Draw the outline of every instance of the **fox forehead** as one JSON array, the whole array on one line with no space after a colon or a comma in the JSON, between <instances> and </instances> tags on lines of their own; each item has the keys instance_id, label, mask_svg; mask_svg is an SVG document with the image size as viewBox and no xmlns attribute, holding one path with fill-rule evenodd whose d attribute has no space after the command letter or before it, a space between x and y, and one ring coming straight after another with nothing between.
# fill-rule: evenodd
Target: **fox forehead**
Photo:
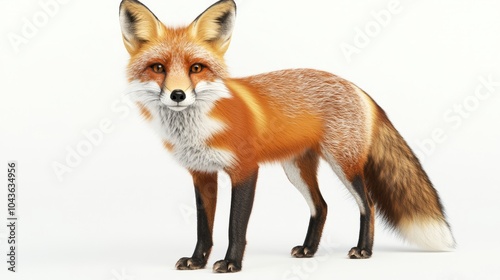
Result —
<instances>
[{"instance_id":1,"label":"fox forehead","mask_svg":"<svg viewBox=\"0 0 500 280\"><path fill-rule=\"evenodd\" d=\"M162 63L169 71L181 71L186 72L193 63L200 63L208 67L217 77L226 77L227 75L224 59L211 50L205 43L190 36L188 28L169 28L165 27L162 37L158 37L144 44L140 51L131 57L129 65L129 76L134 77L139 77L146 68L156 63Z\"/></svg>"}]
</instances>

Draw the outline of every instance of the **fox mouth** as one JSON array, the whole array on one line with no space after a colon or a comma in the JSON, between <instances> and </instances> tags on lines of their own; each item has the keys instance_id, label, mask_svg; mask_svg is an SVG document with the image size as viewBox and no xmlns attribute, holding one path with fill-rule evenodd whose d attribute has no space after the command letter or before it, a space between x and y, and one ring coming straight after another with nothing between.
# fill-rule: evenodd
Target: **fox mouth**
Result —
<instances>
[{"instance_id":1,"label":"fox mouth","mask_svg":"<svg viewBox=\"0 0 500 280\"><path fill-rule=\"evenodd\" d=\"M172 100L160 100L161 103L169 109L175 111L183 111L194 103L190 100L186 100L182 102L172 102Z\"/></svg>"},{"instance_id":2,"label":"fox mouth","mask_svg":"<svg viewBox=\"0 0 500 280\"><path fill-rule=\"evenodd\" d=\"M182 111L186 109L186 108L190 106L186 105L183 105L177 104L173 106L169 105L167 107L172 110L175 111Z\"/></svg>"}]
</instances>

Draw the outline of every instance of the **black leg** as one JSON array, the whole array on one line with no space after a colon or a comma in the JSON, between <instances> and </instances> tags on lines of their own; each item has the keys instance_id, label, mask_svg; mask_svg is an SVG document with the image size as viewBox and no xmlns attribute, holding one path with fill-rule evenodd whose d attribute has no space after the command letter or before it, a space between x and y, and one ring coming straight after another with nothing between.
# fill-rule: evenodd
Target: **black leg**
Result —
<instances>
[{"instance_id":1,"label":"black leg","mask_svg":"<svg viewBox=\"0 0 500 280\"><path fill-rule=\"evenodd\" d=\"M320 194L321 202L320 206L316 207L316 215L310 217L308 229L304 243L302 246L297 246L292 249L291 255L298 258L313 257L317 250L319 245L323 229L326 219L327 210L327 206Z\"/></svg>"},{"instance_id":2,"label":"black leg","mask_svg":"<svg viewBox=\"0 0 500 280\"><path fill-rule=\"evenodd\" d=\"M291 255L298 258L311 257L315 254L318 248L327 214L327 205L322 196L317 181L317 170L319 162L319 156L314 150L308 150L303 154L287 162L283 162L283 167L286 174L291 183L299 190L306 200L311 210L311 214L308 228L305 240L303 244L304 245L296 246L291 250Z\"/></svg>"},{"instance_id":3,"label":"black leg","mask_svg":"<svg viewBox=\"0 0 500 280\"><path fill-rule=\"evenodd\" d=\"M213 271L221 273L230 272L236 272L241 270L243 256L246 244L246 234L248 222L252 208L254 199L255 189L258 174L258 170L254 170L256 171L246 179L240 182L233 183L232 190L231 206L229 230L229 246L224 260L217 261L213 267Z\"/></svg>"},{"instance_id":4,"label":"black leg","mask_svg":"<svg viewBox=\"0 0 500 280\"><path fill-rule=\"evenodd\" d=\"M197 212L197 243L192 257L185 257L180 259L176 264L176 268L180 270L190 270L204 268L208 260L213 243L212 238L212 233L216 202L217 192L217 173L212 173L208 174L204 173L192 172L193 179L195 187L195 191Z\"/></svg>"},{"instance_id":5,"label":"black leg","mask_svg":"<svg viewBox=\"0 0 500 280\"><path fill-rule=\"evenodd\" d=\"M371 257L372 253L373 244L374 236L374 205L372 200L366 190L365 186L361 177L356 176L352 183L353 188L358 195L361 199L363 207L365 211L361 213L360 218L360 229L358 243L356 247L354 247L349 251L348 256L352 259L360 259L367 258Z\"/></svg>"}]
</instances>

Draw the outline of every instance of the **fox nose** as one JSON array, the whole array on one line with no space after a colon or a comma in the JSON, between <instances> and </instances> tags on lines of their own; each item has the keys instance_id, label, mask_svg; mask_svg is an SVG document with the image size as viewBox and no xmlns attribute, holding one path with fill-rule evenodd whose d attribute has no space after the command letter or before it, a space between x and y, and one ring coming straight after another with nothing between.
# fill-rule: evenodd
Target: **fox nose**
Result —
<instances>
[{"instance_id":1,"label":"fox nose","mask_svg":"<svg viewBox=\"0 0 500 280\"><path fill-rule=\"evenodd\" d=\"M175 102L181 102L186 99L186 95L183 90L176 89L172 91L170 95L170 99Z\"/></svg>"}]
</instances>

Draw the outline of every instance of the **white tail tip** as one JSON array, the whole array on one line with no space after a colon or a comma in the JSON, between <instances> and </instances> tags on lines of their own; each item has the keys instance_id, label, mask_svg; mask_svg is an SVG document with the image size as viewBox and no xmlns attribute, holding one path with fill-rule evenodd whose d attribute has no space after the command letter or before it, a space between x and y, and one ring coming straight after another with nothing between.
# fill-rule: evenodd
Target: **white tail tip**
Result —
<instances>
[{"instance_id":1,"label":"white tail tip","mask_svg":"<svg viewBox=\"0 0 500 280\"><path fill-rule=\"evenodd\" d=\"M400 223L399 230L402 236L408 241L417 245L422 248L435 251L450 251L455 248L455 241L448 225L444 220L437 220L426 218L428 219L414 220L407 222Z\"/></svg>"}]
</instances>

